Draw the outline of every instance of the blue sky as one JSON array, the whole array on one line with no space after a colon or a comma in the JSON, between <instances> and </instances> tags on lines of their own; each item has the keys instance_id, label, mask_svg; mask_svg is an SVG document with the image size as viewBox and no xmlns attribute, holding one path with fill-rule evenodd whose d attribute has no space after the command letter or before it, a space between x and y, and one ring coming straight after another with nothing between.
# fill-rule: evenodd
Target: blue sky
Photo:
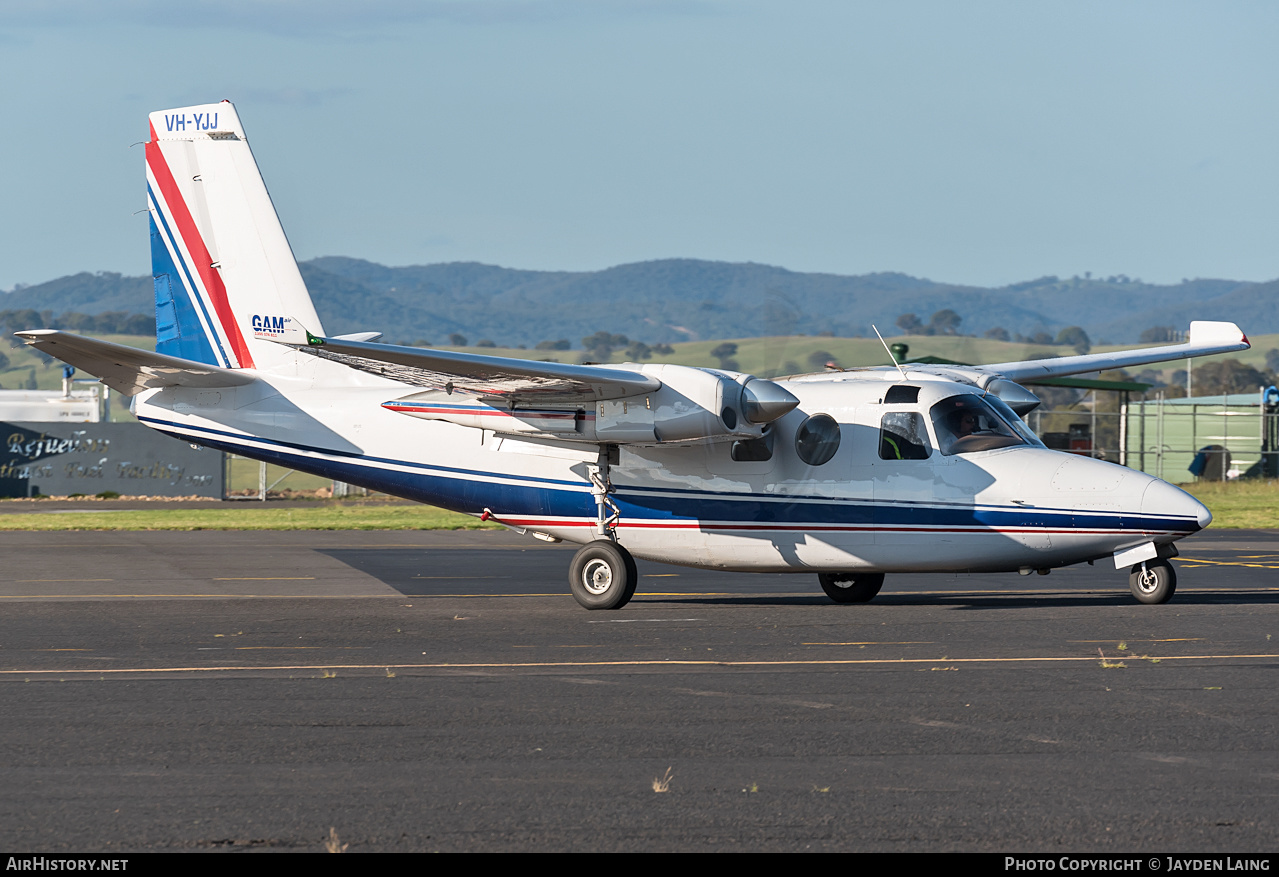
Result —
<instances>
[{"instance_id":1,"label":"blue sky","mask_svg":"<svg viewBox=\"0 0 1279 877\"><path fill-rule=\"evenodd\" d=\"M1125 274L1160 283L1201 276L1265 281L1279 276L1278 211L1279 4L1265 3L1103 2L819 2L815 0L422 0L191 0L7 0L0 9L0 102L7 135L0 139L0 290L87 269L143 274L149 270L142 150L148 111L227 99L235 102L297 256L351 255L394 265L469 260L522 268L584 270L671 256L753 262L835 274L898 271L942 281L994 286L1047 274Z\"/></svg>"}]
</instances>

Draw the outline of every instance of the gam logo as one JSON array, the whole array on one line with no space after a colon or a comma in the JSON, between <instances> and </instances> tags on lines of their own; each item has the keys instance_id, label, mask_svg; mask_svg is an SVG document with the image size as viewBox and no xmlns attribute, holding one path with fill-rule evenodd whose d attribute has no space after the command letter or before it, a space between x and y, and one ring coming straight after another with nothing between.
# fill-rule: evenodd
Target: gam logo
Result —
<instances>
[{"instance_id":1,"label":"gam logo","mask_svg":"<svg viewBox=\"0 0 1279 877\"><path fill-rule=\"evenodd\" d=\"M252 318L251 324L256 337L263 338L275 338L283 334L290 319L285 317L255 314Z\"/></svg>"}]
</instances>

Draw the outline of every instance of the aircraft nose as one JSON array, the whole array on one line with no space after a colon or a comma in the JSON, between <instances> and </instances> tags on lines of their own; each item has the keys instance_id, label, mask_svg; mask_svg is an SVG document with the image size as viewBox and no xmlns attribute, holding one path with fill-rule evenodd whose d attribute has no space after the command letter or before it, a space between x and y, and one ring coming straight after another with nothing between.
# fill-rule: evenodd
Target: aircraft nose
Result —
<instances>
[{"instance_id":1,"label":"aircraft nose","mask_svg":"<svg viewBox=\"0 0 1279 877\"><path fill-rule=\"evenodd\" d=\"M1212 520L1212 514L1208 508L1188 493L1164 481L1153 479L1144 491L1141 507L1144 516L1173 517L1186 520L1187 529L1200 530L1206 528Z\"/></svg>"}]
</instances>

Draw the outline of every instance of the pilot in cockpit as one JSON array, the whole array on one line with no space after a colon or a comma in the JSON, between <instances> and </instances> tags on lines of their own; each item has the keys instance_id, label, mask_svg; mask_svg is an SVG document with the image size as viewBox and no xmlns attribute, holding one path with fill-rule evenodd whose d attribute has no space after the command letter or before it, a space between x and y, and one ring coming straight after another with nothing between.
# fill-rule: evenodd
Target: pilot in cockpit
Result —
<instances>
[{"instance_id":1,"label":"pilot in cockpit","mask_svg":"<svg viewBox=\"0 0 1279 877\"><path fill-rule=\"evenodd\" d=\"M952 431L956 438L962 438L977 432L979 428L979 418L977 412L970 409L962 409L955 412L952 419L953 423Z\"/></svg>"},{"instance_id":2,"label":"pilot in cockpit","mask_svg":"<svg viewBox=\"0 0 1279 877\"><path fill-rule=\"evenodd\" d=\"M931 413L942 455L962 454L1027 444L1040 445L1039 441L1011 410L995 397L982 398L972 394L959 394L942 400L932 407Z\"/></svg>"}]
</instances>

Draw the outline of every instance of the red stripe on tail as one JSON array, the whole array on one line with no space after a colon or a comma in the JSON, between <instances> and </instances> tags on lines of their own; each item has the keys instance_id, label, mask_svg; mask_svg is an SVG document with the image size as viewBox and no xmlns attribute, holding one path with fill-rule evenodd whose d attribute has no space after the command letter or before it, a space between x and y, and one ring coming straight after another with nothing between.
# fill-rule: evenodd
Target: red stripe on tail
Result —
<instances>
[{"instance_id":1,"label":"red stripe on tail","mask_svg":"<svg viewBox=\"0 0 1279 877\"><path fill-rule=\"evenodd\" d=\"M219 272L213 267L211 257L160 149L153 124L150 141L145 146L147 162L169 208L172 212L174 220L208 292L216 314L241 368L254 368L254 362L239 328L229 303L225 286Z\"/></svg>"}]
</instances>

